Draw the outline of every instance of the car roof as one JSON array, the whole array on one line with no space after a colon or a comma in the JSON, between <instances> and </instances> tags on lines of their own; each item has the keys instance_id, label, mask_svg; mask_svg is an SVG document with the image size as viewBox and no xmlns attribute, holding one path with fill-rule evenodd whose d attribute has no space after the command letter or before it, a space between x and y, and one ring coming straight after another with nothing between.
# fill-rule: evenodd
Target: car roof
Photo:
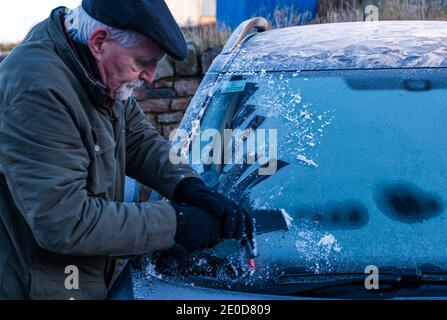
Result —
<instances>
[{"instance_id":1,"label":"car roof","mask_svg":"<svg viewBox=\"0 0 447 320\"><path fill-rule=\"evenodd\" d=\"M379 21L377 22L357 22L320 24L277 29L251 35L240 45L233 55L232 63L228 64L225 71L232 72L263 71L329 70L350 69L409 68L447 67L447 21Z\"/></svg>"}]
</instances>

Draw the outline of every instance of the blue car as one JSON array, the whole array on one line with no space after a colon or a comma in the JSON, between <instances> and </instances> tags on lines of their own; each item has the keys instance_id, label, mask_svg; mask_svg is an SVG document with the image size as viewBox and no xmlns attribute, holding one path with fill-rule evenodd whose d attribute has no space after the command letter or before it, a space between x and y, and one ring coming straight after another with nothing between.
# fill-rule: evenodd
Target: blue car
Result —
<instances>
[{"instance_id":1,"label":"blue car","mask_svg":"<svg viewBox=\"0 0 447 320\"><path fill-rule=\"evenodd\" d=\"M244 23L237 29L205 77L184 118L172 145L183 145L181 152L210 186L225 194L256 214L258 225L256 269L248 264L244 248L236 241L225 241L213 249L191 254L179 247L155 253L129 266L114 297L120 299L422 299L447 298L447 61L447 22L411 21L358 22L301 26L267 31L265 19L255 18ZM248 133L241 141L245 143L240 151L223 139L226 131ZM203 161L223 159L225 152L242 155L241 161ZM251 153L264 148L263 160ZM200 153L201 161L194 161L194 150ZM284 217L285 224L278 223L278 216ZM209 134L204 137L199 134L208 130ZM270 166L269 174L261 173Z\"/></svg>"}]
</instances>

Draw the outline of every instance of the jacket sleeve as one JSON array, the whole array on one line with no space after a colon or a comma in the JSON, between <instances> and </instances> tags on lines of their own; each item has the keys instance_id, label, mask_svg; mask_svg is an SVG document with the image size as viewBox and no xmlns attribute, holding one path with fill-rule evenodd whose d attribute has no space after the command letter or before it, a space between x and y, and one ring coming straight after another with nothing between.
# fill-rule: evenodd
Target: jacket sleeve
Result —
<instances>
[{"instance_id":1,"label":"jacket sleeve","mask_svg":"<svg viewBox=\"0 0 447 320\"><path fill-rule=\"evenodd\" d=\"M90 195L86 188L87 171L90 157L83 145L75 114L59 95L50 89L31 89L18 95L9 106L0 108L0 171L5 177L15 207L24 217L39 246L46 250L59 254L79 256L95 256L100 255L117 256L138 255L154 250L167 248L172 244L176 228L175 210L166 202L158 202L138 204L108 202Z\"/></svg>"},{"instance_id":2,"label":"jacket sleeve","mask_svg":"<svg viewBox=\"0 0 447 320\"><path fill-rule=\"evenodd\" d=\"M177 165L172 164L169 158L169 153L172 145L156 131L152 124L147 121L145 116L137 102L132 98L126 106L126 149L127 165L126 174L131 177L154 189L167 198L172 200L174 191L179 182L187 178L195 177L201 179L200 177L190 166L181 164Z\"/></svg>"}]
</instances>

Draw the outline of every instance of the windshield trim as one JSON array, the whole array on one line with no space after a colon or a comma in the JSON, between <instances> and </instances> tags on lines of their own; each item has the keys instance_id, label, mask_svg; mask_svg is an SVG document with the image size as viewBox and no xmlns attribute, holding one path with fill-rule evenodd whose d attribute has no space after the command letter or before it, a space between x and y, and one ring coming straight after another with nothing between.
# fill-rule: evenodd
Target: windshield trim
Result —
<instances>
[{"instance_id":1,"label":"windshield trim","mask_svg":"<svg viewBox=\"0 0 447 320\"><path fill-rule=\"evenodd\" d=\"M264 71L267 73L311 73L341 72L367 71L422 71L432 71L437 70L442 71L447 70L447 67L412 67L404 68L406 67L398 68L391 68L356 68L326 69L306 69L298 70L294 69L274 70L237 70L229 71L223 70L218 73L218 77L229 75L252 75L259 74Z\"/></svg>"}]
</instances>

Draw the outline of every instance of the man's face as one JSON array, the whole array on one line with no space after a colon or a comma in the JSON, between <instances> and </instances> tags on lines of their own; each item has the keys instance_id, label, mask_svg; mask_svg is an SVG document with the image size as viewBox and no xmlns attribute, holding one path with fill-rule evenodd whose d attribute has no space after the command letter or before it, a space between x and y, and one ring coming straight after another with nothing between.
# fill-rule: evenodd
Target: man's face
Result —
<instances>
[{"instance_id":1,"label":"man's face","mask_svg":"<svg viewBox=\"0 0 447 320\"><path fill-rule=\"evenodd\" d=\"M146 81L150 83L153 82L156 73L157 63L164 57L165 53L155 42L148 38L140 45L135 48L125 48L115 41L107 37L105 41L99 43L93 39L89 46L93 45L93 50L99 51L94 54L97 61L103 83L107 88L111 97L120 100L125 100L131 97L133 90L141 85Z\"/></svg>"}]
</instances>

